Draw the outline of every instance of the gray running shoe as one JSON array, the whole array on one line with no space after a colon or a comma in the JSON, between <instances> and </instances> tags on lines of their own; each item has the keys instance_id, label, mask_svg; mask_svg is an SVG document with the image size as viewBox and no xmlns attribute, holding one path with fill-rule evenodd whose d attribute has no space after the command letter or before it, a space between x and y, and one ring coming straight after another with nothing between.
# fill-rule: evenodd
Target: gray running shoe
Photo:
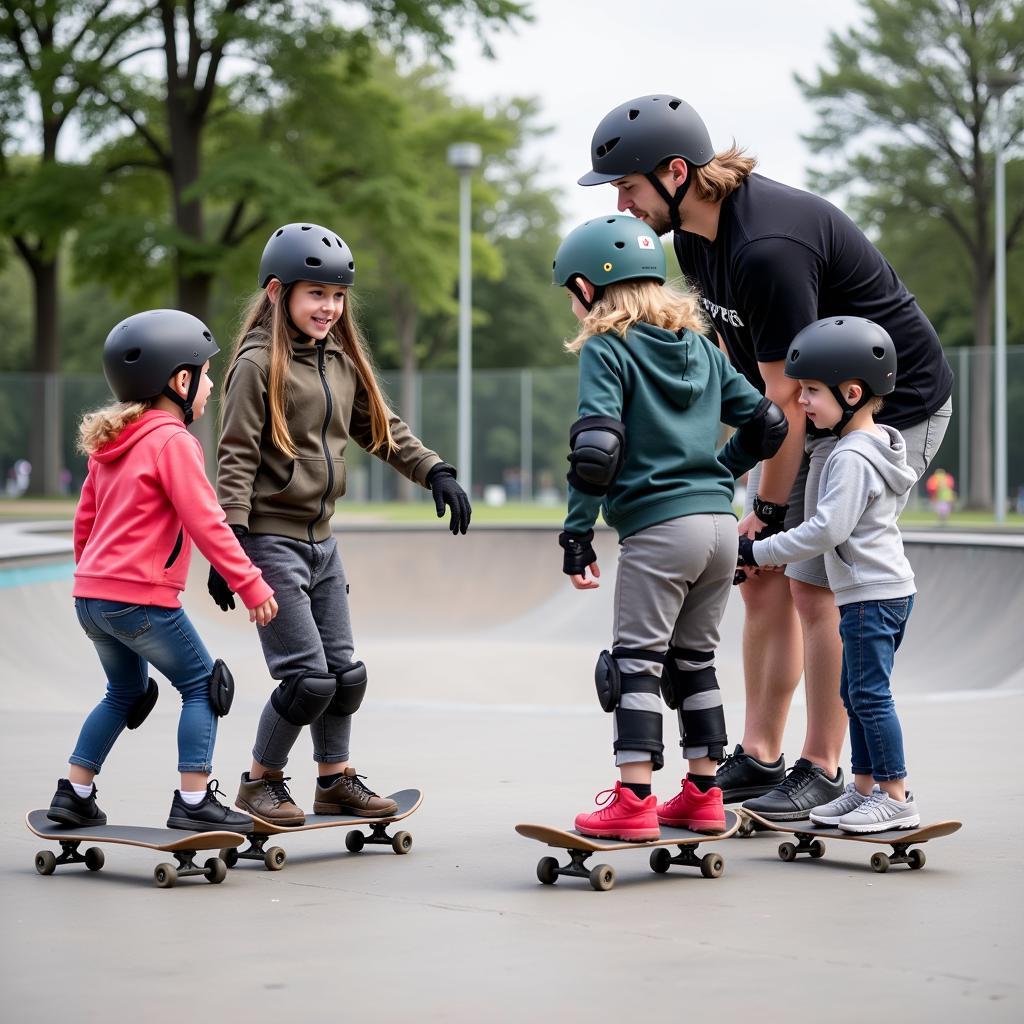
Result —
<instances>
[{"instance_id":1,"label":"gray running shoe","mask_svg":"<svg viewBox=\"0 0 1024 1024\"><path fill-rule=\"evenodd\" d=\"M867 833L916 828L920 823L920 818L913 794L907 790L905 802L899 802L880 790L842 817L838 823L838 828L844 832L857 833Z\"/></svg>"},{"instance_id":2,"label":"gray running shoe","mask_svg":"<svg viewBox=\"0 0 1024 1024\"><path fill-rule=\"evenodd\" d=\"M809 814L810 820L816 824L832 826L836 826L844 815L856 809L870 797L861 794L853 783L849 783L841 796L827 803L813 808ZM880 791L876 784L872 793Z\"/></svg>"}]
</instances>

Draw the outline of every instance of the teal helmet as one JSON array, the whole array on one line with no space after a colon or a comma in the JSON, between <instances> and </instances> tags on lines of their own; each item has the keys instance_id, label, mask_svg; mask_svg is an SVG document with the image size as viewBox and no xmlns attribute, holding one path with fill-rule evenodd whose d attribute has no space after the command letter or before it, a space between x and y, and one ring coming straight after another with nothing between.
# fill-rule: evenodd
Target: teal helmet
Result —
<instances>
[{"instance_id":1,"label":"teal helmet","mask_svg":"<svg viewBox=\"0 0 1024 1024\"><path fill-rule=\"evenodd\" d=\"M666 260L663 247L657 234L642 221L626 214L591 219L572 230L564 239L557 250L552 266L553 284L572 288L574 279L580 275L600 291L607 285L624 281L646 279L664 283L666 279Z\"/></svg>"}]
</instances>

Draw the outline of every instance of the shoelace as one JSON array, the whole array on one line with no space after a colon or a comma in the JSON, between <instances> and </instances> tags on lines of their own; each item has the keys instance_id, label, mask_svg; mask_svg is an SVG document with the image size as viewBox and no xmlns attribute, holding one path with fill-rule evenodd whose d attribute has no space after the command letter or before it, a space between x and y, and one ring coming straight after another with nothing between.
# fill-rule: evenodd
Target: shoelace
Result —
<instances>
[{"instance_id":1,"label":"shoelace","mask_svg":"<svg viewBox=\"0 0 1024 1024\"><path fill-rule=\"evenodd\" d=\"M373 797L378 795L374 791L370 790L361 780L365 779L366 776L357 774L347 777L351 780L351 784L363 794Z\"/></svg>"},{"instance_id":2,"label":"shoelace","mask_svg":"<svg viewBox=\"0 0 1024 1024\"><path fill-rule=\"evenodd\" d=\"M275 807L279 807L284 803L292 802L287 782L291 780L289 776L278 780L269 780L264 777L265 786L269 790Z\"/></svg>"},{"instance_id":3,"label":"shoelace","mask_svg":"<svg viewBox=\"0 0 1024 1024\"><path fill-rule=\"evenodd\" d=\"M814 773L814 768L801 765L794 765L787 773L786 777L778 786L779 791L787 794L796 789L809 779L813 777Z\"/></svg>"},{"instance_id":4,"label":"shoelace","mask_svg":"<svg viewBox=\"0 0 1024 1024\"><path fill-rule=\"evenodd\" d=\"M732 753L728 754L724 760L719 765L716 774L728 771L730 767L738 762L740 755L735 751Z\"/></svg>"},{"instance_id":5,"label":"shoelace","mask_svg":"<svg viewBox=\"0 0 1024 1024\"><path fill-rule=\"evenodd\" d=\"M219 780L214 779L209 782L207 789L208 798L216 806L222 809L226 809L224 805L217 798L218 795L227 796L219 787Z\"/></svg>"},{"instance_id":6,"label":"shoelace","mask_svg":"<svg viewBox=\"0 0 1024 1024\"><path fill-rule=\"evenodd\" d=\"M610 803L617 796L617 790L614 788L610 788L599 792L595 797L595 804L602 807Z\"/></svg>"},{"instance_id":7,"label":"shoelace","mask_svg":"<svg viewBox=\"0 0 1024 1024\"><path fill-rule=\"evenodd\" d=\"M868 812L885 803L887 799L887 794L881 791L873 793L860 804L856 809L857 813Z\"/></svg>"}]
</instances>

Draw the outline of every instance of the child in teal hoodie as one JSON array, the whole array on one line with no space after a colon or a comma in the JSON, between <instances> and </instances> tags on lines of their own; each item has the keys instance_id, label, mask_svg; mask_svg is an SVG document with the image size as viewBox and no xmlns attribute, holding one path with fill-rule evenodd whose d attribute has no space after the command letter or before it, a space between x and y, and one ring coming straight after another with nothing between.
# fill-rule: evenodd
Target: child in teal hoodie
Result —
<instances>
[{"instance_id":1,"label":"child in teal hoodie","mask_svg":"<svg viewBox=\"0 0 1024 1024\"><path fill-rule=\"evenodd\" d=\"M613 749L622 780L599 796L600 810L576 816L576 829L588 835L642 841L660 836L660 824L709 833L726 827L722 795L713 777L728 740L714 662L720 623L730 593L737 542L732 503L735 477L778 451L788 425L782 411L753 388L706 337L696 298L665 286L665 253L654 231L630 216L612 216L589 221L571 232L560 246L553 267L554 283L567 288L582 329L566 348L580 354L579 418L571 428L568 512L559 542L564 551L563 569L578 590L597 588L600 571L591 541L598 511L617 532L621 546L616 584L612 648L601 653L595 675L600 705L613 715ZM663 766L661 700L677 713L684 757L690 765L680 793L661 805L651 793L652 771ZM738 429L721 451L716 448L722 422Z\"/></svg>"}]
</instances>

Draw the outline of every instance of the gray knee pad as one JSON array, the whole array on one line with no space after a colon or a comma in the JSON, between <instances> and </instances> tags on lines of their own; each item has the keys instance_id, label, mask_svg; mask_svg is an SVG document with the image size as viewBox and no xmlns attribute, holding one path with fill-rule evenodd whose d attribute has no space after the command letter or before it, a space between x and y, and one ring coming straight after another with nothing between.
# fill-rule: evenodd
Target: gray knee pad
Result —
<instances>
[{"instance_id":1,"label":"gray knee pad","mask_svg":"<svg viewBox=\"0 0 1024 1024\"><path fill-rule=\"evenodd\" d=\"M143 695L136 699L127 714L126 723L128 729L133 730L139 727L148 716L157 702L159 691L156 683L152 678L148 678L147 688Z\"/></svg>"},{"instance_id":2,"label":"gray knee pad","mask_svg":"<svg viewBox=\"0 0 1024 1024\"><path fill-rule=\"evenodd\" d=\"M684 756L691 758L707 756L716 761L722 760L727 742L725 716L715 668L711 665L694 670L680 669L677 662L681 660L691 664L713 661L714 652L702 652L678 648L670 648L665 673L666 680L664 684L671 692L673 700L665 699L669 706L678 709L682 734L681 745L684 749Z\"/></svg>"},{"instance_id":3,"label":"gray knee pad","mask_svg":"<svg viewBox=\"0 0 1024 1024\"><path fill-rule=\"evenodd\" d=\"M272 706L282 718L294 725L307 725L319 718L329 706L337 688L337 680L332 676L305 675L284 679L271 695Z\"/></svg>"},{"instance_id":4,"label":"gray knee pad","mask_svg":"<svg viewBox=\"0 0 1024 1024\"><path fill-rule=\"evenodd\" d=\"M617 663L622 660L634 660L650 662L663 665L665 661L665 655L660 652L616 646L611 652L604 650L600 654L595 670L595 685L600 705L604 711L611 712L618 706L622 689L621 681L624 676Z\"/></svg>"},{"instance_id":5,"label":"gray knee pad","mask_svg":"<svg viewBox=\"0 0 1024 1024\"><path fill-rule=\"evenodd\" d=\"M334 715L351 715L359 709L364 698L367 684L367 672L364 664L360 660L336 675L337 685L335 693L327 709L327 713Z\"/></svg>"},{"instance_id":6,"label":"gray knee pad","mask_svg":"<svg viewBox=\"0 0 1024 1024\"><path fill-rule=\"evenodd\" d=\"M208 686L208 695L210 704L215 714L220 717L227 715L233 702L235 687L232 675L223 660L217 659L214 664Z\"/></svg>"},{"instance_id":7,"label":"gray knee pad","mask_svg":"<svg viewBox=\"0 0 1024 1024\"><path fill-rule=\"evenodd\" d=\"M621 689L618 703L614 710L615 718L615 738L613 746L616 753L620 751L638 751L650 753L655 771L664 765L664 746L662 740L662 724L660 686L658 676L642 673L620 673Z\"/></svg>"}]
</instances>

